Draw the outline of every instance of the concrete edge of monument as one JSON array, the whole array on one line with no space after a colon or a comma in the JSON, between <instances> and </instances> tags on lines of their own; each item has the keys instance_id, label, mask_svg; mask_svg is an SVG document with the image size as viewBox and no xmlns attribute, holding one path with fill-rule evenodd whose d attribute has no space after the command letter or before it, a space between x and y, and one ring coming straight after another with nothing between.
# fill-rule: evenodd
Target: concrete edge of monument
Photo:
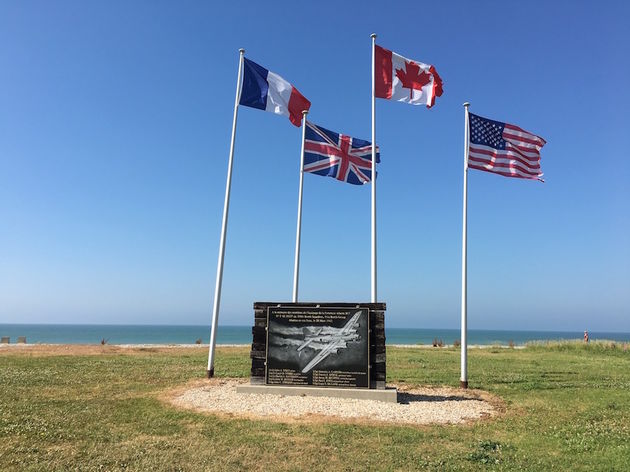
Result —
<instances>
[{"instance_id":1,"label":"concrete edge of monument","mask_svg":"<svg viewBox=\"0 0 630 472\"><path fill-rule=\"evenodd\" d=\"M397 402L396 388L386 389L385 303L311 302L306 303L268 302L254 302L254 324L252 331L250 386L237 388L238 393L274 393L282 395L319 396L377 400L389 402Z\"/></svg>"},{"instance_id":2,"label":"concrete edge of monument","mask_svg":"<svg viewBox=\"0 0 630 472\"><path fill-rule=\"evenodd\" d=\"M372 400L393 403L397 403L397 388L387 388L383 390L371 389L338 388L324 387L320 388L311 386L305 387L281 386L271 385L240 385L236 387L236 393L253 394L269 394L291 396L304 396L327 397L353 399Z\"/></svg>"}]
</instances>

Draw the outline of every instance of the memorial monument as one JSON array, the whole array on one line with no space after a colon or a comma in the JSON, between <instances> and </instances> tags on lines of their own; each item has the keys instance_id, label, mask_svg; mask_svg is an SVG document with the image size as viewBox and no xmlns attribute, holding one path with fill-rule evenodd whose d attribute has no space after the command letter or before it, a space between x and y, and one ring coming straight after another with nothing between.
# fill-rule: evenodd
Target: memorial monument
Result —
<instances>
[{"instance_id":1,"label":"memorial monument","mask_svg":"<svg viewBox=\"0 0 630 472\"><path fill-rule=\"evenodd\" d=\"M252 361L250 386L239 386L238 391L253 393L268 393L369 398L396 402L396 389L385 389L386 365L384 319L385 303L284 303L256 302L254 306L254 325L252 329L253 338L250 355Z\"/></svg>"}]
</instances>

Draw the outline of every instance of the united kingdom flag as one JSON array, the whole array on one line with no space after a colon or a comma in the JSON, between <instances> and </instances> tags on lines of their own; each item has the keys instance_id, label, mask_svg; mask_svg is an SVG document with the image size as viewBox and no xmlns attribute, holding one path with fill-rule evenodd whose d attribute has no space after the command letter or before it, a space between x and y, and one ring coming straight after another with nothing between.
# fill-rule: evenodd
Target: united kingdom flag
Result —
<instances>
[{"instance_id":1,"label":"united kingdom flag","mask_svg":"<svg viewBox=\"0 0 630 472\"><path fill-rule=\"evenodd\" d=\"M371 158L372 146L370 142L334 132L321 127L307 121L304 148L304 171L320 175L333 177L338 180L356 185L361 185L371 181L372 171L372 165ZM376 147L376 161L380 163L380 155Z\"/></svg>"}]
</instances>

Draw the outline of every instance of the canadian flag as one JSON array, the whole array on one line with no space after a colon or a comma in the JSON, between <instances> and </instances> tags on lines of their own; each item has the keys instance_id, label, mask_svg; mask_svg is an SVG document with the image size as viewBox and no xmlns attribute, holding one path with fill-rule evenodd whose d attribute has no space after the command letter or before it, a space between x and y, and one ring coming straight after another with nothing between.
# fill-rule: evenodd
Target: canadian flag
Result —
<instances>
[{"instance_id":1,"label":"canadian flag","mask_svg":"<svg viewBox=\"0 0 630 472\"><path fill-rule=\"evenodd\" d=\"M443 94L442 81L434 66L411 60L375 44L375 97L404 102L416 105L425 104L429 109L434 105L435 99Z\"/></svg>"}]
</instances>

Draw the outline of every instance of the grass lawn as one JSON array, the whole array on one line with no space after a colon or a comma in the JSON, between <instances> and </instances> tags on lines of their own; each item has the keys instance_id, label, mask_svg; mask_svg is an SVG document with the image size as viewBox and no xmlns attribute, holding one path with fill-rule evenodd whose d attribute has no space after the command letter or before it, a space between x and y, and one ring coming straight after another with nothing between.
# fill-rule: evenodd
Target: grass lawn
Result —
<instances>
[{"instance_id":1,"label":"grass lawn","mask_svg":"<svg viewBox=\"0 0 630 472\"><path fill-rule=\"evenodd\" d=\"M422 427L318 423L279 423L228 418L179 410L159 400L166 390L204 376L208 352L198 349L123 351L109 346L95 347L92 354L68 355L58 351L54 355L13 348L0 350L0 470L287 470L573 470L630 471L630 350L627 345L563 343L528 347L524 349L471 349L469 353L469 386L489 391L503 399L508 410L498 418L464 425L428 426ZM413 385L459 385L459 350L387 348L388 381ZM247 377L249 372L248 348L218 348L215 373L219 377Z\"/></svg>"}]
</instances>

